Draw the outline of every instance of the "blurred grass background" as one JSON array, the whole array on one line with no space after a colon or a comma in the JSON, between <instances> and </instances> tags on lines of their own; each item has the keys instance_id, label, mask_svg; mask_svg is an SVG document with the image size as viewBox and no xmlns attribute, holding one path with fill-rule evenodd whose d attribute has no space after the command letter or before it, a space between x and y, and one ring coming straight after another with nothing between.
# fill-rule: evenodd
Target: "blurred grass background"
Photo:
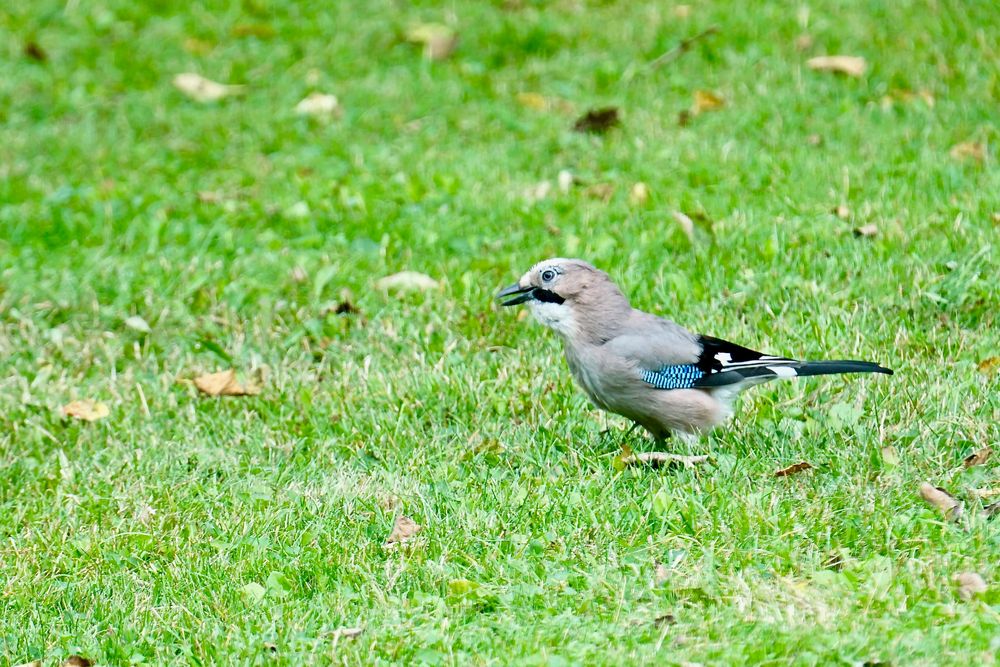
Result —
<instances>
[{"instance_id":1,"label":"blurred grass background","mask_svg":"<svg viewBox=\"0 0 1000 667\"><path fill-rule=\"evenodd\" d=\"M79 652L101 663L338 662L605 664L651 662L972 664L997 654L997 597L961 602L950 577L964 568L995 576L997 528L980 517L971 489L997 487L995 463L965 471L961 457L997 440L998 250L1000 183L995 150L1000 99L1000 12L994 2L627 3L621 2L161 2L12 0L0 11L0 648L13 663ZM573 386L552 337L489 305L492 293L541 258L579 255L608 270L640 306L702 331L783 355L873 358L899 371L891 380L850 379L771 386L746 403L738 421L703 444L718 461L713 469L660 474L612 469L622 423L593 413ZM218 401L197 397L190 378L229 365L264 385L261 397ZM968 531L945 524L915 496L925 478L968 500ZM244 95L206 104L189 99L170 83L181 71L247 87ZM454 55L432 62L405 38L414 25L448 25L460 38ZM403 269L421 270L442 283L430 293L385 294L375 280ZM805 61L821 54L863 55L869 68L859 79L812 71ZM620 108L622 126L598 136L571 131L578 115L608 105ZM399 554L380 546L399 512L425 526L415 546ZM112 414L94 425L65 421L58 407L77 397L103 400ZM294 106L312 91L337 95L342 113L329 121L296 115ZM649 66L657 57L714 25L719 29L661 68ZM722 97L723 108L681 119L700 89ZM803 458L820 468L794 480L772 480L772 471ZM693 243L673 218L676 210L695 219ZM336 639L342 627L365 627L358 640ZM649 186L647 203L629 199L636 182ZM564 169L578 183L564 193L555 184ZM151 334L124 324L134 314L149 322ZM668 581L655 583L655 562L669 564ZM858 238L852 230L869 223L879 232ZM335 312L346 297L361 313Z\"/></svg>"}]
</instances>

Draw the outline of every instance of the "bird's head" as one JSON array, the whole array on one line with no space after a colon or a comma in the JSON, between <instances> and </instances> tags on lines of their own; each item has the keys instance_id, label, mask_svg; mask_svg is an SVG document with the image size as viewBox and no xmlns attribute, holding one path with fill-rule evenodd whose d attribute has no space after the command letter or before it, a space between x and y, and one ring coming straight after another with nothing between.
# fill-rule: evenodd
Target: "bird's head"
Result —
<instances>
[{"instance_id":1,"label":"bird's head","mask_svg":"<svg viewBox=\"0 0 1000 667\"><path fill-rule=\"evenodd\" d=\"M536 264L520 278L518 282L503 289L497 295L497 299L504 299L502 306L511 306L527 303L535 318L544 325L565 336L570 336L596 328L602 329L630 309L628 301L607 275L587 262L577 259L551 258Z\"/></svg>"}]
</instances>

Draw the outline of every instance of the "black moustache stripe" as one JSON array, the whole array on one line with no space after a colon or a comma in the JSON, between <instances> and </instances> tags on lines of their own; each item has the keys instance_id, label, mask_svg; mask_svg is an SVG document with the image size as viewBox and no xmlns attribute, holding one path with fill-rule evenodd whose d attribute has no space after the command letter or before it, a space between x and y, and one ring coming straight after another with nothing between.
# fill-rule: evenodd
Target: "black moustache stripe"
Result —
<instances>
[{"instance_id":1,"label":"black moustache stripe","mask_svg":"<svg viewBox=\"0 0 1000 667\"><path fill-rule=\"evenodd\" d=\"M533 289L532 295L535 300L546 303L564 304L565 299L554 292L540 288Z\"/></svg>"}]
</instances>

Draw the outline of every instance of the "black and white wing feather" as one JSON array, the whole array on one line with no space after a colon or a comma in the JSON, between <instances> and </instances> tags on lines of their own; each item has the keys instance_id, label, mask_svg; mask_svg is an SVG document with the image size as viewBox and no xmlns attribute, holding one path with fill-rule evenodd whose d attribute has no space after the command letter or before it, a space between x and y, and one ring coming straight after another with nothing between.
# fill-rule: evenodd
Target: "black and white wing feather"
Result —
<instances>
[{"instance_id":1,"label":"black and white wing feather","mask_svg":"<svg viewBox=\"0 0 1000 667\"><path fill-rule=\"evenodd\" d=\"M892 374L891 370L871 362L848 360L804 361L764 354L715 337L701 335L697 338L703 349L696 366L704 373L692 386L699 388L709 388L733 385L751 385L777 378L790 378L817 375L872 372Z\"/></svg>"}]
</instances>

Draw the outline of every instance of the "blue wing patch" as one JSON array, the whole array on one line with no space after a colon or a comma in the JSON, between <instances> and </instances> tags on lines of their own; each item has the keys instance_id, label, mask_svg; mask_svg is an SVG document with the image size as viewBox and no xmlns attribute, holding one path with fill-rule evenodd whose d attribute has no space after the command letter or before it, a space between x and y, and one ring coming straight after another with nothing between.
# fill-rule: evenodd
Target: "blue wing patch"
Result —
<instances>
[{"instance_id":1,"label":"blue wing patch","mask_svg":"<svg viewBox=\"0 0 1000 667\"><path fill-rule=\"evenodd\" d=\"M647 383L658 389L673 389L690 388L694 386L695 382L704 376L705 372L694 365L666 365L655 371L641 370L642 379Z\"/></svg>"}]
</instances>

